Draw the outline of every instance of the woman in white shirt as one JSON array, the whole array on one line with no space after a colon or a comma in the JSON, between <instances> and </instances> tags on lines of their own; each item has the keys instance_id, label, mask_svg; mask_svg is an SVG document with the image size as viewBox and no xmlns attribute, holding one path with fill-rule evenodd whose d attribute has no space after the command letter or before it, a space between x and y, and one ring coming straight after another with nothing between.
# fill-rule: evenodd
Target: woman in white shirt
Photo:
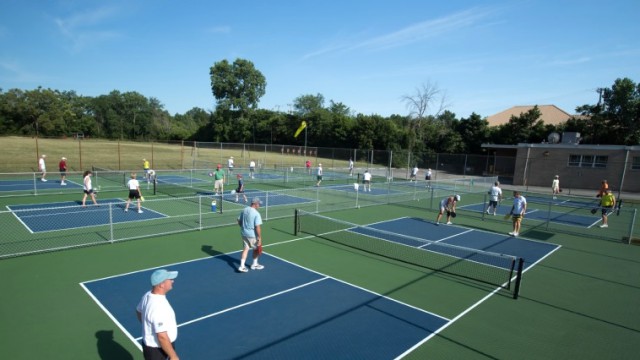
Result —
<instances>
[{"instance_id":1,"label":"woman in white shirt","mask_svg":"<svg viewBox=\"0 0 640 360\"><path fill-rule=\"evenodd\" d=\"M88 170L84 172L83 177L83 189L84 195L82 201L82 206L86 208L86 200L89 195L90 195L94 205L97 205L97 203L92 185L92 179L91 181L92 172Z\"/></svg>"},{"instance_id":2,"label":"woman in white shirt","mask_svg":"<svg viewBox=\"0 0 640 360\"><path fill-rule=\"evenodd\" d=\"M124 212L127 212L131 202L133 198L137 199L137 205L138 213L144 213L141 209L141 201L142 195L140 189L139 181L136 179L137 175L136 173L131 173L131 179L127 182L127 186L129 190L128 198L126 204Z\"/></svg>"}]
</instances>

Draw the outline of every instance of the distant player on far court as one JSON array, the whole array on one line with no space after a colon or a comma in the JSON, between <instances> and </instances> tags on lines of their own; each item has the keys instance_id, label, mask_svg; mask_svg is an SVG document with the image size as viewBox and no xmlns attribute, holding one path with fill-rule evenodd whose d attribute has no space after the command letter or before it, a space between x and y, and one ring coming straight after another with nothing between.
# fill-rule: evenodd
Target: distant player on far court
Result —
<instances>
[{"instance_id":1,"label":"distant player on far court","mask_svg":"<svg viewBox=\"0 0 640 360\"><path fill-rule=\"evenodd\" d=\"M66 157L62 157L59 163L59 169L61 177L61 181L60 184L61 186L65 186L67 185L65 181L66 179L67 166L66 159L67 161Z\"/></svg>"},{"instance_id":2,"label":"distant player on far court","mask_svg":"<svg viewBox=\"0 0 640 360\"><path fill-rule=\"evenodd\" d=\"M486 213L496 215L497 211L497 207L499 203L502 199L502 191L500 187L499 186L500 184L497 180L488 192L489 196L489 204L486 210Z\"/></svg>"},{"instance_id":3,"label":"distant player on far court","mask_svg":"<svg viewBox=\"0 0 640 360\"><path fill-rule=\"evenodd\" d=\"M238 185L236 191L235 202L238 202L240 194L241 194L246 204L248 202L248 200L245 193L244 182L243 177L241 174L237 174Z\"/></svg>"},{"instance_id":4,"label":"distant player on far court","mask_svg":"<svg viewBox=\"0 0 640 360\"><path fill-rule=\"evenodd\" d=\"M371 173L367 170L366 169L363 175L363 186L364 192L371 192L371 181L372 177Z\"/></svg>"},{"instance_id":5,"label":"distant player on far court","mask_svg":"<svg viewBox=\"0 0 640 360\"><path fill-rule=\"evenodd\" d=\"M136 173L131 173L131 179L127 182L127 186L129 190L128 199L127 199L124 211L127 212L129 208L131 202L134 197L137 201L137 205L138 213L144 213L141 209L141 200L142 196L140 188L139 181L135 178L137 177Z\"/></svg>"}]
</instances>

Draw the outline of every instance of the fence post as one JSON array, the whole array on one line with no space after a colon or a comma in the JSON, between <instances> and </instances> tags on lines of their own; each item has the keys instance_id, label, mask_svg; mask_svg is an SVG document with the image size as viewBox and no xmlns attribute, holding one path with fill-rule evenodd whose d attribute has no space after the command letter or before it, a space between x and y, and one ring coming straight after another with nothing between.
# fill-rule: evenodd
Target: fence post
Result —
<instances>
[{"instance_id":1,"label":"fence post","mask_svg":"<svg viewBox=\"0 0 640 360\"><path fill-rule=\"evenodd\" d=\"M110 242L112 243L114 242L114 238L113 219L113 212L112 203L108 203L109 218L110 232Z\"/></svg>"},{"instance_id":2,"label":"fence post","mask_svg":"<svg viewBox=\"0 0 640 360\"><path fill-rule=\"evenodd\" d=\"M631 220L630 226L628 240L628 244L631 244L632 242L633 233L636 217L637 213L637 209L633 209L632 222Z\"/></svg>"}]
</instances>

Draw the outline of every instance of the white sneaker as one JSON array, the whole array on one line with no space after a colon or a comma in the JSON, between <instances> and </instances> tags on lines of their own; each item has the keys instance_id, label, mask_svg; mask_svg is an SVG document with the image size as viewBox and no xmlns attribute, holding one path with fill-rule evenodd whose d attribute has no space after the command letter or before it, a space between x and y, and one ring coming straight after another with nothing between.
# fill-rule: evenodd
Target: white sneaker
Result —
<instances>
[{"instance_id":1,"label":"white sneaker","mask_svg":"<svg viewBox=\"0 0 640 360\"><path fill-rule=\"evenodd\" d=\"M602 228L608 228L608 224L603 224L598 227Z\"/></svg>"},{"instance_id":2,"label":"white sneaker","mask_svg":"<svg viewBox=\"0 0 640 360\"><path fill-rule=\"evenodd\" d=\"M142 210L138 210L138 213L143 213L143 211Z\"/></svg>"},{"instance_id":3,"label":"white sneaker","mask_svg":"<svg viewBox=\"0 0 640 360\"><path fill-rule=\"evenodd\" d=\"M260 270L264 269L264 266L260 264L253 264L252 266L251 264L251 269L254 270Z\"/></svg>"},{"instance_id":4,"label":"white sneaker","mask_svg":"<svg viewBox=\"0 0 640 360\"><path fill-rule=\"evenodd\" d=\"M244 273L248 272L248 268L244 267L240 267L239 269L238 267L238 271Z\"/></svg>"},{"instance_id":5,"label":"white sneaker","mask_svg":"<svg viewBox=\"0 0 640 360\"><path fill-rule=\"evenodd\" d=\"M42 182L47 182L47 180L45 179L41 179Z\"/></svg>"},{"instance_id":6,"label":"white sneaker","mask_svg":"<svg viewBox=\"0 0 640 360\"><path fill-rule=\"evenodd\" d=\"M124 212L128 212L128 209L124 209Z\"/></svg>"},{"instance_id":7,"label":"white sneaker","mask_svg":"<svg viewBox=\"0 0 640 360\"><path fill-rule=\"evenodd\" d=\"M61 182L61 186L66 186L67 184L65 182Z\"/></svg>"},{"instance_id":8,"label":"white sneaker","mask_svg":"<svg viewBox=\"0 0 640 360\"><path fill-rule=\"evenodd\" d=\"M519 236L519 233L516 232L512 235L515 237Z\"/></svg>"},{"instance_id":9,"label":"white sneaker","mask_svg":"<svg viewBox=\"0 0 640 360\"><path fill-rule=\"evenodd\" d=\"M450 222L445 223L448 225L451 225L453 223L449 221Z\"/></svg>"},{"instance_id":10,"label":"white sneaker","mask_svg":"<svg viewBox=\"0 0 640 360\"><path fill-rule=\"evenodd\" d=\"M495 213L494 211L493 216L496 216L496 212Z\"/></svg>"},{"instance_id":11,"label":"white sneaker","mask_svg":"<svg viewBox=\"0 0 640 360\"><path fill-rule=\"evenodd\" d=\"M490 211L488 210L486 210L486 214L490 214Z\"/></svg>"},{"instance_id":12,"label":"white sneaker","mask_svg":"<svg viewBox=\"0 0 640 360\"><path fill-rule=\"evenodd\" d=\"M508 234L512 236L513 236L517 233L513 232L509 232Z\"/></svg>"}]
</instances>

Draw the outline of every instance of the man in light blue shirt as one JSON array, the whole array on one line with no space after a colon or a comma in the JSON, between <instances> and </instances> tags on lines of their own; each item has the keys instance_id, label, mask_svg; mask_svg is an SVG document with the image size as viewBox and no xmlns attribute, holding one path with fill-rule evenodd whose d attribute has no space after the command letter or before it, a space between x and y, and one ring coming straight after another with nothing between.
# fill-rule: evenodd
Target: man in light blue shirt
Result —
<instances>
[{"instance_id":1,"label":"man in light blue shirt","mask_svg":"<svg viewBox=\"0 0 640 360\"><path fill-rule=\"evenodd\" d=\"M245 265L248 254L250 248L253 249L253 262L251 266L251 270L261 270L265 267L257 262L262 250L262 242L261 229L262 221L261 216L257 209L258 209L261 203L260 198L256 197L252 199L251 205L244 208L241 212L237 220L238 224L241 228L241 234L244 246L238 271L244 273L248 272L248 268Z\"/></svg>"}]
</instances>

